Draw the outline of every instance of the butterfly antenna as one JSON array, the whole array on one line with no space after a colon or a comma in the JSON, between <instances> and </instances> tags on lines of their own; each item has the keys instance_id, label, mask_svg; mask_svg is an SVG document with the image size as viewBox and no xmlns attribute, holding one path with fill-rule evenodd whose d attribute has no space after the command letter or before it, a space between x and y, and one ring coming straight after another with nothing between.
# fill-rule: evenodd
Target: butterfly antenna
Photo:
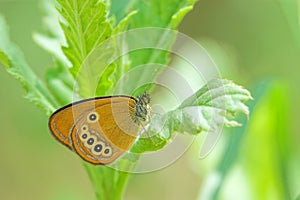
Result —
<instances>
[{"instance_id":1,"label":"butterfly antenna","mask_svg":"<svg viewBox=\"0 0 300 200\"><path fill-rule=\"evenodd\" d=\"M156 112L151 109L150 112L151 114L155 114L159 115L161 113L157 112Z\"/></svg>"}]
</instances>

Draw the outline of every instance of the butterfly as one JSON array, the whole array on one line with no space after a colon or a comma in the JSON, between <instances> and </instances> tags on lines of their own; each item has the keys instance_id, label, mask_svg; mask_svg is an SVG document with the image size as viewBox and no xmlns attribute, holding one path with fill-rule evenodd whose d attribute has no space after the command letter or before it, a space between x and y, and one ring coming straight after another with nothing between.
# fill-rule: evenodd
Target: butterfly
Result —
<instances>
[{"instance_id":1,"label":"butterfly","mask_svg":"<svg viewBox=\"0 0 300 200\"><path fill-rule=\"evenodd\" d=\"M83 160L96 165L103 165L111 163L120 157L127 151L128 151L138 136L145 123L149 123L150 112L150 108L149 104L151 100L149 93L144 93L136 98L122 95L99 97L87 99L75 102L65 106L59 109L52 114L49 119L49 128L54 137L60 142L79 155Z\"/></svg>"}]
</instances>

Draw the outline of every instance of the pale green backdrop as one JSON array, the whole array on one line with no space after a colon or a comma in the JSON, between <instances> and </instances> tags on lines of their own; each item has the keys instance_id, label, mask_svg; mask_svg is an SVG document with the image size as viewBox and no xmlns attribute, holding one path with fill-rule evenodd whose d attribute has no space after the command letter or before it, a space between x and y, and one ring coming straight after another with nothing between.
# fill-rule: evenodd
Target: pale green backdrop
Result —
<instances>
[{"instance_id":1,"label":"pale green backdrop","mask_svg":"<svg viewBox=\"0 0 300 200\"><path fill-rule=\"evenodd\" d=\"M260 80L278 79L284 89L288 104L284 120L287 124L286 134L288 138L290 151L291 167L287 169L289 176L293 176L299 162L295 161L299 154L300 139L299 134L299 100L300 44L299 13L300 3L295 0L286 1L280 0L227 0L223 1L211 0L200 0L193 11L187 15L180 27L180 30L203 44L219 66L223 76L251 89ZM0 66L0 93L1 97L0 116L1 131L0 136L0 199L50 199L61 200L65 199L82 200L94 198L93 190L79 158L54 140L47 129L47 118L41 111L22 97L24 93L19 83L6 73L4 67ZM130 180L125 199L196 199L203 184L203 180L210 174L209 170L200 172L204 169L194 167L192 159L187 153L173 165L160 171L142 175L134 175ZM34 43L32 37L33 32L43 31L41 19L42 14L38 1L14 0L0 0L0 14L4 15L10 27L11 37L22 49L30 65L34 67L35 72L40 75L44 74L45 68L52 65L51 57ZM295 183L293 178L288 178L290 195L295 198L300 192L299 184ZM255 156L260 157L260 152L265 152L265 146L258 146L259 136L251 139L251 148L244 150L251 152L253 147L261 149ZM214 167L209 158L200 162L204 165ZM230 141L230 131L222 136L220 144L226 138ZM256 174L248 174L247 176L260 176L266 172L262 171ZM242 152L240 156L247 160L247 155ZM219 199L227 199L225 195ZM271 163L268 168L274 168ZM260 111L262 119L264 113ZM212 153L210 157L217 156Z\"/></svg>"}]
</instances>

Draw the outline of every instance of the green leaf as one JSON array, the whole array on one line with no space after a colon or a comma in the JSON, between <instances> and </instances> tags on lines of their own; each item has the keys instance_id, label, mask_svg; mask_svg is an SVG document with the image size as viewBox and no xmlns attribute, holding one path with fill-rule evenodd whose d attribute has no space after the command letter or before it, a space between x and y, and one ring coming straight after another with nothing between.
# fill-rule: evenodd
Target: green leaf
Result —
<instances>
[{"instance_id":1,"label":"green leaf","mask_svg":"<svg viewBox=\"0 0 300 200\"><path fill-rule=\"evenodd\" d=\"M242 147L242 144L248 127L247 126L243 126L232 130L232 136L223 155L218 167L218 170L223 178L220 179L219 185L213 189L216 191L210 191L212 196L215 200L219 194L221 188L224 183L224 181L234 163L237 158L239 152ZM256 100L249 103L249 107L252 114L253 113L256 107L257 103L262 101L265 97L267 93L270 88L271 84L270 82L265 82L258 84L258 86L254 89L253 94ZM240 117L243 123L247 123L247 118L245 117Z\"/></svg>"},{"instance_id":2,"label":"green leaf","mask_svg":"<svg viewBox=\"0 0 300 200\"><path fill-rule=\"evenodd\" d=\"M161 30L156 32L152 31L148 33L146 28L144 33L136 37L137 39L129 41L128 44L130 48L133 46L143 46L143 43L148 43L150 48L143 48L136 51L130 53L129 57L131 61L131 68L151 63L156 63L161 65L166 66L170 61L168 57L172 45L176 38L176 34L171 31L172 29L176 29L179 24L183 18L193 7L196 1L194 0L167 0L165 1L157 0L149 1L135 1L129 6L130 10L136 10L139 12L132 17L129 25L129 29L143 28L150 27L158 28L162 28ZM152 72L146 69L143 73L135 77L132 77L132 81L136 82L140 79L144 79ZM159 69L153 76L155 78L163 69L162 67L160 71Z\"/></svg>"},{"instance_id":3,"label":"green leaf","mask_svg":"<svg viewBox=\"0 0 300 200\"><path fill-rule=\"evenodd\" d=\"M0 62L5 66L3 67L9 68L10 64L10 60L9 59L5 54L4 52L0 51Z\"/></svg>"},{"instance_id":4,"label":"green leaf","mask_svg":"<svg viewBox=\"0 0 300 200\"><path fill-rule=\"evenodd\" d=\"M52 55L54 61L55 67L50 68L46 73L46 80L47 86L49 90L55 99L59 104L59 106L63 106L72 102L72 97L74 96L73 89L75 82L73 78L70 74L68 70L71 64L64 54L61 47L66 43L64 33L60 26L58 19L60 15L53 5L55 1L42 0L42 9L45 14L42 19L45 26L43 33L34 33L33 37L35 41L39 46Z\"/></svg>"},{"instance_id":5,"label":"green leaf","mask_svg":"<svg viewBox=\"0 0 300 200\"><path fill-rule=\"evenodd\" d=\"M135 153L143 153L149 151L156 151L162 149L167 143L167 139L162 137L158 134L153 136L152 136L148 138L141 138L134 144L130 150L130 152Z\"/></svg>"},{"instance_id":6,"label":"green leaf","mask_svg":"<svg viewBox=\"0 0 300 200\"><path fill-rule=\"evenodd\" d=\"M230 127L239 126L240 124L232 119L236 113L243 113L249 116L249 110L245 103L247 101L252 99L249 91L235 84L231 81L222 79L212 79L204 86L193 95L188 98L180 105L178 109L182 111L184 120L192 122L197 127L195 130L202 130L212 132L218 131L219 125L222 125ZM197 107L199 116L196 122L193 115L189 115L191 110L195 111ZM185 125L186 124L182 124L183 130L186 130ZM192 131L186 131L190 133Z\"/></svg>"},{"instance_id":7,"label":"green leaf","mask_svg":"<svg viewBox=\"0 0 300 200\"><path fill-rule=\"evenodd\" d=\"M70 74L62 63L58 62L55 63L57 63L57 67L49 69L47 72L46 76L46 80L48 88L51 93L57 102L59 102L60 107L61 107L70 103L72 103L74 95L73 91L74 83L73 77Z\"/></svg>"},{"instance_id":8,"label":"green leaf","mask_svg":"<svg viewBox=\"0 0 300 200\"><path fill-rule=\"evenodd\" d=\"M71 65L67 58L66 57L63 53L61 47L62 43L57 39L59 38L49 37L49 36L37 33L34 33L33 37L36 43L45 50L51 54L54 58L56 60L59 62L64 63L64 64L66 67Z\"/></svg>"},{"instance_id":9,"label":"green leaf","mask_svg":"<svg viewBox=\"0 0 300 200\"><path fill-rule=\"evenodd\" d=\"M78 72L78 71L84 60L91 51L100 44L106 39L110 37L112 33L112 28L107 19L107 10L106 6L103 2L96 0L74 0L67 0L65 1L61 0L57 0L60 5L58 9L60 13L64 20L61 24L63 31L64 31L68 46L63 48L64 53L72 64L72 68L70 70L75 78Z\"/></svg>"},{"instance_id":10,"label":"green leaf","mask_svg":"<svg viewBox=\"0 0 300 200\"><path fill-rule=\"evenodd\" d=\"M44 0L41 2L42 8L43 13L44 11L44 15L42 19L44 27L45 27L43 33L35 33L33 34L33 38L38 45L53 56L54 61L59 62L59 63L64 65L65 67L66 68L71 67L71 63L69 62L67 58L64 54L61 47L62 46L66 45L66 43L64 33L60 26L58 19L59 19L59 14L57 10L55 9L54 4L54 0Z\"/></svg>"},{"instance_id":11,"label":"green leaf","mask_svg":"<svg viewBox=\"0 0 300 200\"><path fill-rule=\"evenodd\" d=\"M118 82L120 78L130 67L130 63L128 55L122 53L125 45L121 42L127 42L122 40L123 32L127 30L128 24L131 18L138 12L133 11L130 13L121 20L113 30L113 36L108 40L101 44L96 50L101 53L102 51L107 53L108 51L112 51L111 54L104 54L108 56L105 58L101 55L102 59L96 59L100 61L96 65L98 69L105 69L104 70L99 81L98 85L96 89L96 96L110 95L114 94L112 90L114 85ZM117 58L111 64L110 60L113 60L113 58ZM108 66L107 67L107 63L110 63ZM100 74L100 70L99 70L98 74Z\"/></svg>"},{"instance_id":12,"label":"green leaf","mask_svg":"<svg viewBox=\"0 0 300 200\"><path fill-rule=\"evenodd\" d=\"M78 93L83 97L90 97L97 96L112 95L112 89L129 65L128 59L126 55L114 61L113 57L121 51L123 47L119 45L114 35L126 30L129 21L136 12L131 12L113 29L109 19L107 19L107 6L102 2L93 0L85 1L80 0L72 1L59 1L61 8L58 10L65 20L61 25L68 43L68 47L63 48L64 53L72 64L71 72L75 78L78 85Z\"/></svg>"},{"instance_id":13,"label":"green leaf","mask_svg":"<svg viewBox=\"0 0 300 200\"><path fill-rule=\"evenodd\" d=\"M288 129L287 121L289 121L287 108L289 95L286 91L286 86L280 82L272 80L264 80L255 85L252 93L255 99L248 104L252 116L247 125L230 130L229 140L222 155L217 168L207 180L207 187L205 192L205 199L217 199L224 198L224 192L223 188L229 188L234 185L242 179L236 179L231 177L236 177L236 173L247 177L242 185L248 188L246 194L242 193L238 196L243 199L243 195L252 194L251 198L256 199L265 199L270 197L270 191L279 199L290 199L290 182L288 174L290 173L289 163L290 155L289 137L286 133ZM245 123L249 120L244 116L238 116L242 123ZM216 179L216 174L218 175L217 181L212 188L210 182ZM253 176L253 174L259 174L263 171L263 176Z\"/></svg>"},{"instance_id":14,"label":"green leaf","mask_svg":"<svg viewBox=\"0 0 300 200\"><path fill-rule=\"evenodd\" d=\"M111 64L110 60L113 56L113 53L122 51L123 46L113 41L108 42L97 50L99 55L97 66L87 66L95 60L86 60L87 55L104 41L105 39L124 31L127 29L128 24L133 28L137 28L140 26L132 26L137 22L141 22L141 15L154 12L162 12L162 17L159 15L156 16L159 21L160 27L175 28L182 19L185 14L190 10L195 1L160 2L160 4L151 1L145 5L141 2L121 2L123 7L116 9L114 1L110 6L111 9L110 15L115 17L117 9L123 17L117 19L118 25L113 29L111 24L112 20L107 19L107 10L109 6L105 6L105 2L99 2L94 0L86 1L79 0L75 1L59 1L60 5L59 11L65 20L61 25L64 31L67 41L68 47L62 49L72 65L71 71L74 77L78 78L79 92L81 96L86 97L102 95L111 95L113 86L125 72L139 65L149 63L161 63L165 65L170 61L166 56L170 53L166 50L170 49L176 35L165 32L158 34L141 35L143 39L137 42L150 41L159 44L164 44L164 50L143 49L140 51L136 51L129 53L129 59L126 55ZM137 82L138 79L142 79L150 72L146 71L142 74L132 78L132 82ZM134 37L132 40L125 41L129 46L136 45ZM148 20L148 18L144 18L143 24L151 26L148 22L153 22L153 20ZM83 69L80 74L78 74L80 66L84 66L88 68ZM159 72L160 71L156 71L156 76Z\"/></svg>"},{"instance_id":15,"label":"green leaf","mask_svg":"<svg viewBox=\"0 0 300 200\"><path fill-rule=\"evenodd\" d=\"M138 11L132 18L129 23L129 29L132 29L148 27L153 27L171 29L176 29L183 18L193 7L196 1L197 0L173 0L159 1L161 0L141 1L136 0L128 1L112 0L110 12L110 16L115 16L119 22L128 13L134 11ZM161 64L165 66L169 61L168 57L171 46L176 36L177 35L167 30L153 31L147 33L149 29L147 29L143 33L138 35L132 40L128 40L129 49L135 49L132 47L140 47L143 49L139 49L130 53L129 58L131 62L130 69L144 64L155 63ZM137 76L131 78L132 82L136 82L141 79L143 79L153 72L145 67L145 71ZM148 43L150 48L142 48L144 46L144 43ZM154 77L164 68L162 68L152 77Z\"/></svg>"},{"instance_id":16,"label":"green leaf","mask_svg":"<svg viewBox=\"0 0 300 200\"><path fill-rule=\"evenodd\" d=\"M137 14L137 11L136 10L129 13L129 14L122 19L114 29L114 33L116 34L126 31L128 27L128 25L133 16Z\"/></svg>"},{"instance_id":17,"label":"green leaf","mask_svg":"<svg viewBox=\"0 0 300 200\"><path fill-rule=\"evenodd\" d=\"M53 98L47 89L38 77L36 76L27 63L22 53L16 45L10 41L9 37L8 28L5 22L3 17L0 16L0 62L5 66L8 73L10 74L21 83L26 93L25 97L30 101L34 103L49 115L54 111L57 105Z\"/></svg>"},{"instance_id":18,"label":"green leaf","mask_svg":"<svg viewBox=\"0 0 300 200\"><path fill-rule=\"evenodd\" d=\"M182 8L184 11L188 7L192 7L197 0L167 0L163 1L159 0L153 0L149 1L136 1L132 7L133 10L137 10L138 14L136 15L131 23L131 28L153 27L170 28L174 28L176 27L171 25L179 24L178 23L183 18L183 14L181 17L174 17L180 13L185 14L188 12L182 12Z\"/></svg>"},{"instance_id":19,"label":"green leaf","mask_svg":"<svg viewBox=\"0 0 300 200\"><path fill-rule=\"evenodd\" d=\"M171 28L174 29L177 27L187 13L193 9L193 6L188 6L181 8L179 11L172 16L171 24Z\"/></svg>"},{"instance_id":20,"label":"green leaf","mask_svg":"<svg viewBox=\"0 0 300 200\"><path fill-rule=\"evenodd\" d=\"M115 17L117 23L118 23L124 19L127 14L135 10L131 8L136 0L111 0L110 11L110 16Z\"/></svg>"},{"instance_id":21,"label":"green leaf","mask_svg":"<svg viewBox=\"0 0 300 200\"><path fill-rule=\"evenodd\" d=\"M252 99L249 91L235 84L231 81L223 79L214 79L209 81L206 85L199 90L192 96L188 98L178 107L182 109L186 107L197 106L202 106L225 110L233 114L237 112L241 112L248 115L249 113L248 107L243 103L246 101Z\"/></svg>"},{"instance_id":22,"label":"green leaf","mask_svg":"<svg viewBox=\"0 0 300 200\"><path fill-rule=\"evenodd\" d=\"M235 84L231 81L222 79L213 79L206 84L193 95L187 98L177 109L170 111L163 115L155 115L151 120L147 132L156 136L145 139L138 140L131 151L135 152L152 151L158 150L164 147L167 142L171 140L172 136L175 132L184 133L195 135L202 133L202 132L217 133L221 130L223 126L231 127L240 126L240 124L233 119L237 113L244 113L247 117L249 114L249 110L245 103L247 101L252 99L249 91Z\"/></svg>"}]
</instances>

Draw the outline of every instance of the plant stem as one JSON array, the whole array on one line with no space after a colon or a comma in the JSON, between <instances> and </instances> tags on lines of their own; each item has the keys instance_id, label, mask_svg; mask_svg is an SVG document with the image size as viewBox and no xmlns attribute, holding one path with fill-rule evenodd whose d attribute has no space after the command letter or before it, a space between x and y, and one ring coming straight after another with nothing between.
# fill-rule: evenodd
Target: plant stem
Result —
<instances>
[{"instance_id":1,"label":"plant stem","mask_svg":"<svg viewBox=\"0 0 300 200\"><path fill-rule=\"evenodd\" d=\"M96 199L99 200L119 200L123 199L123 195L129 178L130 177L130 173L124 172L105 166L95 166L90 164L84 163L84 167L86 168L87 172L92 183L96 194Z\"/></svg>"}]
</instances>

